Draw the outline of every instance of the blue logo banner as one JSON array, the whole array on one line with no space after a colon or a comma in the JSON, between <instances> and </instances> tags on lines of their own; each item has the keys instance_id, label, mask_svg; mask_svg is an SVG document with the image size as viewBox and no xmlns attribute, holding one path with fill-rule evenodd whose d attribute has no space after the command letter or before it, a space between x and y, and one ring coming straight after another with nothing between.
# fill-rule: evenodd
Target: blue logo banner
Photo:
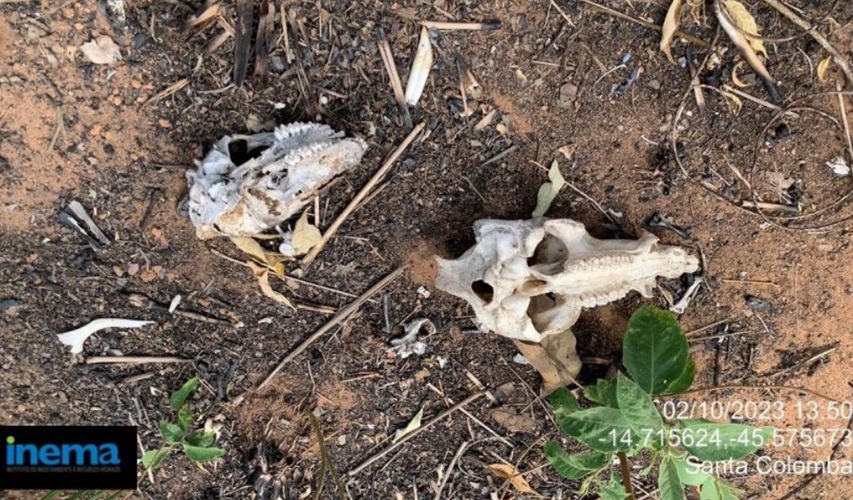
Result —
<instances>
[{"instance_id":1,"label":"blue logo banner","mask_svg":"<svg viewBox=\"0 0 853 500\"><path fill-rule=\"evenodd\" d=\"M106 490L136 489L136 444L137 428L132 426L0 426L0 490L31 489Z\"/></svg>"}]
</instances>

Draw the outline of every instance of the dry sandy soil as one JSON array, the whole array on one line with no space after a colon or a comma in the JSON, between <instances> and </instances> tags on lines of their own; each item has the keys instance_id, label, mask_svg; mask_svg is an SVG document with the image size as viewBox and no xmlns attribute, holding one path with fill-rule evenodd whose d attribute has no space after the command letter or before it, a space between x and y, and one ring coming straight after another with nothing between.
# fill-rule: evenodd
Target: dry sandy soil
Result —
<instances>
[{"instance_id":1,"label":"dry sandy soil","mask_svg":"<svg viewBox=\"0 0 853 500\"><path fill-rule=\"evenodd\" d=\"M847 153L835 83L844 81L836 65L820 81L816 69L828 53L762 1L749 2L768 38L769 70L781 84L784 105L803 108L770 124L776 111L744 97L739 104L706 87L704 112L696 108L687 68L672 64L659 52L657 32L574 1L530 0L352 1L276 2L273 59L264 77L250 74L241 89L231 85L234 37L206 54L209 42L224 31L220 23L194 33L185 27L201 2L128 0L127 27L116 27L93 1L0 2L0 382L0 424L136 424L145 450L159 445L158 420L171 417L167 395L195 374L204 382L192 401L198 420L221 424L225 459L203 471L174 456L150 476L140 471L137 496L147 498L253 498L261 475L282 485L284 498L311 498L318 486L320 447L306 415L318 415L330 456L340 471L350 471L389 443L389 437L422 409L425 421L485 386L496 397L477 400L352 478L347 488L353 498L432 498L457 449L467 443L442 491L445 498L509 498L520 495L485 467L503 461L517 465L542 498L571 498L579 486L560 479L545 463L541 446L558 435L538 394L538 374L512 361L515 350L509 340L475 331L467 305L435 289L432 255L458 256L474 241L470 225L479 218L528 218L548 164L557 159L568 182L619 218L617 228L588 199L566 187L548 214L582 221L596 237L636 237L655 211L693 232L689 241L656 227L661 240L703 253L705 283L681 319L686 331L717 323L694 336L737 335L692 343L699 370L695 387L784 385L805 388L839 400L853 400L848 361L853 355L853 261L851 257L851 176L837 177L825 163ZM350 217L302 279L321 285L275 286L303 306L295 313L262 296L250 271L213 254L240 255L227 240L200 241L177 207L186 190L185 171L221 136L298 120L316 120L365 139L371 148L360 166L343 177L322 199L322 218L328 225L406 134L376 44L381 29L389 40L404 83L417 43L417 20L502 21L497 31L441 32L441 52L413 120L427 129L395 166L381 195ZM579 381L592 382L618 360L626 319L642 302L667 306L667 292L647 301L635 295L585 314L575 329L586 365ZM156 327L102 333L87 341L85 355L169 355L192 359L188 364L101 365L80 363L54 336L102 316L152 319ZM338 309L404 262L410 270L280 372L268 389L233 403ZM853 7L845 0L794 0L845 57L853 58ZM754 98L769 99L725 37L719 38L717 54L699 78L710 87L731 86L734 67ZM400 359L388 354L389 339L401 336L403 321L430 317L438 327L424 355ZM57 220L71 200L80 200L114 242L98 252ZM698 401L813 401L826 406L827 400L783 390L733 388L693 394ZM808 478L785 474L745 477L729 477L753 498L782 498ZM143 294L164 304L180 293L184 309L244 324L240 329L132 307L129 293ZM111 66L89 64L77 48L102 34L116 40L124 59ZM816 477L793 498L836 498L853 492L847 478L825 475ZM667 8L663 1L603 2L633 17L661 24ZM467 95L468 117L464 111L453 50L465 60L484 87L480 100ZM751 200L800 206L787 219L757 216L738 207ZM844 428L848 421L799 418L793 412L767 424L785 428ZM825 459L832 444L766 450L771 456ZM714 40L716 25L709 7L685 28L704 41ZM707 50L677 41L673 55L701 61ZM187 86L143 107L150 97L185 78ZM221 15L227 26L236 24L233 1L223 1ZM769 302L773 310L752 310L744 298L750 294ZM643 70L625 94L614 92L632 71ZM673 121L682 103L676 151L670 145ZM281 11L294 18L286 37L282 35ZM496 119L480 131L474 126L493 109ZM322 497L340 498L329 477ZM678 297L684 285L671 279L668 295ZM834 457L851 459L851 449L841 446ZM654 480L640 482L654 496Z\"/></svg>"}]
</instances>

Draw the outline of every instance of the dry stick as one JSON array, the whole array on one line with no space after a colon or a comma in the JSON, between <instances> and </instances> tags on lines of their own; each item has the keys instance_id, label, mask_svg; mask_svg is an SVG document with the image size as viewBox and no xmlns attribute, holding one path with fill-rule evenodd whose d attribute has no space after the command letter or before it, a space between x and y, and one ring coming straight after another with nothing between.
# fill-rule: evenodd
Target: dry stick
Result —
<instances>
[{"instance_id":1,"label":"dry stick","mask_svg":"<svg viewBox=\"0 0 853 500\"><path fill-rule=\"evenodd\" d=\"M423 122L415 127L404 140L391 154L366 184L350 202L344 210L332 223L330 227L326 230L318 244L303 258L302 263L303 267L309 266L316 258L328 242L334 235L349 215L355 211L355 209L360 203L382 179L395 163L396 161L426 126Z\"/></svg>"},{"instance_id":2,"label":"dry stick","mask_svg":"<svg viewBox=\"0 0 853 500\"><path fill-rule=\"evenodd\" d=\"M568 16L560 7L556 2L555 0L550 0L550 4L554 7L567 23L574 28L576 28L577 27Z\"/></svg>"},{"instance_id":3,"label":"dry stick","mask_svg":"<svg viewBox=\"0 0 853 500\"><path fill-rule=\"evenodd\" d=\"M387 40L383 34L378 43L379 50L396 100L407 130L411 129L413 124L399 75L396 66L390 46Z\"/></svg>"},{"instance_id":4,"label":"dry stick","mask_svg":"<svg viewBox=\"0 0 853 500\"><path fill-rule=\"evenodd\" d=\"M154 363L190 363L194 360L185 358L173 357L147 356L93 356L85 359L85 364L131 364Z\"/></svg>"},{"instance_id":5,"label":"dry stick","mask_svg":"<svg viewBox=\"0 0 853 500\"><path fill-rule=\"evenodd\" d=\"M778 11L792 22L809 33L812 38L831 54L835 62L841 69L845 76L848 86L853 88L853 72L844 56L837 51L828 41L823 35L795 12L783 4L778 0L762 0L766 3Z\"/></svg>"},{"instance_id":6,"label":"dry stick","mask_svg":"<svg viewBox=\"0 0 853 500\"><path fill-rule=\"evenodd\" d=\"M380 452L371 457L361 464L347 473L347 477L352 478L378 460L387 455L429 428L436 423L444 419L457 410L476 400L485 395L487 391L481 391L467 397L463 400L442 412L434 418L419 428L407 434L398 441Z\"/></svg>"},{"instance_id":7,"label":"dry stick","mask_svg":"<svg viewBox=\"0 0 853 500\"><path fill-rule=\"evenodd\" d=\"M444 474L441 482L438 488L435 496L435 500L440 500L443 489L447 482L452 472L453 468L458 460L466 450L469 445L469 441L464 441L461 445L452 459L446 470Z\"/></svg>"},{"instance_id":8,"label":"dry stick","mask_svg":"<svg viewBox=\"0 0 853 500\"><path fill-rule=\"evenodd\" d=\"M829 354L837 350L837 346L830 348L825 350L813 356L790 367L781 370L775 373L769 375L770 378L774 378L784 374L789 373L809 364L820 359Z\"/></svg>"},{"instance_id":9,"label":"dry stick","mask_svg":"<svg viewBox=\"0 0 853 500\"><path fill-rule=\"evenodd\" d=\"M399 276L408 267L404 265L389 274L357 298L340 310L337 314L305 340L280 362L264 380L258 386L255 390L260 390L268 384L286 364L294 359L306 350L312 344L322 336L336 326L344 321L371 297Z\"/></svg>"},{"instance_id":10,"label":"dry stick","mask_svg":"<svg viewBox=\"0 0 853 500\"><path fill-rule=\"evenodd\" d=\"M842 122L845 134L846 143L848 148L848 151L850 155L851 161L853 161L853 142L851 142L851 138L849 125L847 117L847 112L844 100L842 93L841 94L842 89L841 85L837 82L836 87L838 91L838 98L840 107Z\"/></svg>"},{"instance_id":11,"label":"dry stick","mask_svg":"<svg viewBox=\"0 0 853 500\"><path fill-rule=\"evenodd\" d=\"M638 19L632 17L589 0L581 0L581 2L588 5L593 8L609 15L641 25L659 32L662 32L662 27L653 23ZM676 36L704 48L711 48L711 44L681 31L676 31Z\"/></svg>"},{"instance_id":12,"label":"dry stick","mask_svg":"<svg viewBox=\"0 0 853 500\"><path fill-rule=\"evenodd\" d=\"M449 30L490 30L499 29L501 25L500 21L482 23L472 22L453 22L431 21L423 21L419 23L428 29Z\"/></svg>"}]
</instances>

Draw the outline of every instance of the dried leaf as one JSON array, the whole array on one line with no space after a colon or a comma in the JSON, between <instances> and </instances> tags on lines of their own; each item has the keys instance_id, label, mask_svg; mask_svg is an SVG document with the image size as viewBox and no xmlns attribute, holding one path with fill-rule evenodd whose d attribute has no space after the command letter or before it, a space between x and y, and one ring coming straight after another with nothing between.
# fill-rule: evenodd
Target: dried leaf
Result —
<instances>
[{"instance_id":1,"label":"dried leaf","mask_svg":"<svg viewBox=\"0 0 853 500\"><path fill-rule=\"evenodd\" d=\"M537 204L535 209L532 214L532 217L541 217L547 212L551 204L560 190L565 185L565 181L558 167L558 163L555 159L551 165L548 176L551 182L544 183L540 188L537 197Z\"/></svg>"},{"instance_id":2,"label":"dried leaf","mask_svg":"<svg viewBox=\"0 0 853 500\"><path fill-rule=\"evenodd\" d=\"M423 92L433 64L433 52L428 30L427 28L423 27L421 32L417 50L408 79L405 95L407 104L413 106L417 104Z\"/></svg>"},{"instance_id":3,"label":"dried leaf","mask_svg":"<svg viewBox=\"0 0 853 500\"><path fill-rule=\"evenodd\" d=\"M95 64L102 64L111 65L122 60L121 50L109 36L101 36L94 40L83 44L80 49L86 59Z\"/></svg>"},{"instance_id":4,"label":"dried leaf","mask_svg":"<svg viewBox=\"0 0 853 500\"><path fill-rule=\"evenodd\" d=\"M581 362L575 350L576 339L570 329L565 331L545 337L540 344L535 343L516 341L514 343L528 363L534 367L540 374L542 378L542 386L539 393L544 396L549 394L558 388L574 382L574 377L580 372Z\"/></svg>"},{"instance_id":5,"label":"dried leaf","mask_svg":"<svg viewBox=\"0 0 853 500\"><path fill-rule=\"evenodd\" d=\"M749 12L743 4L736 0L723 0L724 5L730 17L740 31L746 34L746 38L749 44L754 51L763 55L765 59L768 57L767 52L759 35L760 30L754 18Z\"/></svg>"},{"instance_id":6,"label":"dried leaf","mask_svg":"<svg viewBox=\"0 0 853 500\"><path fill-rule=\"evenodd\" d=\"M279 277L283 277L284 273L284 267L283 262L287 260L285 256L275 252L270 252L266 250L254 239L250 237L241 237L230 237L231 241L244 253L253 258L256 262L265 266L274 271Z\"/></svg>"},{"instance_id":7,"label":"dried leaf","mask_svg":"<svg viewBox=\"0 0 853 500\"><path fill-rule=\"evenodd\" d=\"M321 241L322 235L318 228L308 223L308 212L306 210L295 225L292 238L292 245L296 255L304 255Z\"/></svg>"},{"instance_id":8,"label":"dried leaf","mask_svg":"<svg viewBox=\"0 0 853 500\"><path fill-rule=\"evenodd\" d=\"M523 476L519 475L516 469L510 465L502 464L491 464L487 466L492 472L498 476L509 480L513 487L520 493L526 494L527 493L533 493L533 490Z\"/></svg>"},{"instance_id":9,"label":"dried leaf","mask_svg":"<svg viewBox=\"0 0 853 500\"><path fill-rule=\"evenodd\" d=\"M742 88L747 88L751 86L751 85L744 82L739 78L738 73L738 68L746 62L741 61L736 63L732 70L732 80L735 86Z\"/></svg>"},{"instance_id":10,"label":"dried leaf","mask_svg":"<svg viewBox=\"0 0 853 500\"><path fill-rule=\"evenodd\" d=\"M423 414L423 409L421 409L407 425L402 429L398 429L395 433L392 443L395 443L401 439L406 435L420 428Z\"/></svg>"},{"instance_id":11,"label":"dried leaf","mask_svg":"<svg viewBox=\"0 0 853 500\"><path fill-rule=\"evenodd\" d=\"M742 100L739 97L732 93L721 89L721 92L727 100L731 103L733 110L733 114L737 116L740 112L742 108L743 104Z\"/></svg>"},{"instance_id":12,"label":"dried leaf","mask_svg":"<svg viewBox=\"0 0 853 500\"><path fill-rule=\"evenodd\" d=\"M247 261L247 264L252 270L264 295L294 310L296 310L295 306L282 294L272 289L272 288L269 282L269 269L265 267L257 265L251 261Z\"/></svg>"},{"instance_id":13,"label":"dried leaf","mask_svg":"<svg viewBox=\"0 0 853 500\"><path fill-rule=\"evenodd\" d=\"M683 4L682 0L673 0L667 13L662 29L662 35L660 43L660 49L674 65L675 61L671 53L671 46L675 34L679 28Z\"/></svg>"},{"instance_id":14,"label":"dried leaf","mask_svg":"<svg viewBox=\"0 0 853 500\"><path fill-rule=\"evenodd\" d=\"M829 68L833 59L832 55L828 56L819 63L817 67L817 74L819 81L823 82L826 81L826 73Z\"/></svg>"},{"instance_id":15,"label":"dried leaf","mask_svg":"<svg viewBox=\"0 0 853 500\"><path fill-rule=\"evenodd\" d=\"M754 20L743 5L735 0L714 0L713 7L718 21L728 37L736 46L752 69L761 79L766 89L775 103L781 101L781 91L756 52L760 52L766 57L766 51L760 38L747 37L744 33L757 36L758 28Z\"/></svg>"}]
</instances>

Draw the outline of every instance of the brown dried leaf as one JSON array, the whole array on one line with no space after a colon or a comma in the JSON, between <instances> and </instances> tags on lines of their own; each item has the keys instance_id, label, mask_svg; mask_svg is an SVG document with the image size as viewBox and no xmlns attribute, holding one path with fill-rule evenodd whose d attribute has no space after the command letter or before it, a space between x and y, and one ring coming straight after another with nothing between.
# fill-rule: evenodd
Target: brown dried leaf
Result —
<instances>
[{"instance_id":1,"label":"brown dried leaf","mask_svg":"<svg viewBox=\"0 0 853 500\"><path fill-rule=\"evenodd\" d=\"M581 361L576 352L575 348L576 340L570 329L561 333L547 336L540 344L518 341L513 341L516 347L530 364L539 372L542 378L542 387L539 393L544 396L574 381L574 377L579 373L582 365Z\"/></svg>"},{"instance_id":2,"label":"brown dried leaf","mask_svg":"<svg viewBox=\"0 0 853 500\"><path fill-rule=\"evenodd\" d=\"M518 474L517 470L513 467L505 464L491 464L487 467L496 475L509 480L513 487L520 493L533 493L534 491L524 477Z\"/></svg>"},{"instance_id":3,"label":"brown dried leaf","mask_svg":"<svg viewBox=\"0 0 853 500\"><path fill-rule=\"evenodd\" d=\"M251 261L247 261L247 264L252 270L264 295L289 308L296 310L295 306L282 294L272 289L272 288L269 282L269 269L265 267L256 264Z\"/></svg>"},{"instance_id":4,"label":"brown dried leaf","mask_svg":"<svg viewBox=\"0 0 853 500\"><path fill-rule=\"evenodd\" d=\"M672 0L665 19L662 29L662 35L660 45L660 49L674 65L675 61L671 53L671 47L675 34L679 28L683 4L683 0Z\"/></svg>"},{"instance_id":5,"label":"brown dried leaf","mask_svg":"<svg viewBox=\"0 0 853 500\"><path fill-rule=\"evenodd\" d=\"M230 237L231 241L244 253L251 257L255 262L268 268L281 278L284 278L284 261L288 259L282 254L265 250L256 240L250 237Z\"/></svg>"},{"instance_id":6,"label":"brown dried leaf","mask_svg":"<svg viewBox=\"0 0 853 500\"><path fill-rule=\"evenodd\" d=\"M760 30L754 18L749 12L743 4L736 0L723 0L724 6L735 25L744 33L749 44L754 51L763 55L765 59L768 57L767 52L759 33Z\"/></svg>"}]
</instances>

